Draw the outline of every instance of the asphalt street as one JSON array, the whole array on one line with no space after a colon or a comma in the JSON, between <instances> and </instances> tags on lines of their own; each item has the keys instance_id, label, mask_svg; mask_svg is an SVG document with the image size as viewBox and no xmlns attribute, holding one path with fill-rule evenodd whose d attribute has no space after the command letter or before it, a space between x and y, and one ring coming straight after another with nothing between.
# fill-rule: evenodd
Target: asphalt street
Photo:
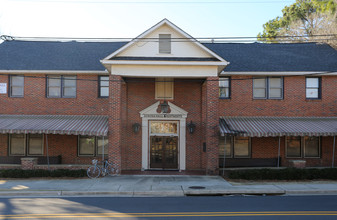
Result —
<instances>
[{"instance_id":1,"label":"asphalt street","mask_svg":"<svg viewBox=\"0 0 337 220\"><path fill-rule=\"evenodd\" d=\"M37 198L0 198L0 219L133 219L229 219L333 219L337 219L337 205L336 207L337 196L329 196L324 196L218 196L208 197L204 196L198 197L193 196L189 197L112 197L97 197Z\"/></svg>"}]
</instances>

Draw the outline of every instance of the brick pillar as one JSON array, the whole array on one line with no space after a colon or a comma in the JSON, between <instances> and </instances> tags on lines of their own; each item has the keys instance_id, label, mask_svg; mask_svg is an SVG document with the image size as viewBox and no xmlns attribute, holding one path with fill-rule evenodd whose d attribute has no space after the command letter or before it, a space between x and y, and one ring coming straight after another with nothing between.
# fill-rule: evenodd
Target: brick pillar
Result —
<instances>
[{"instance_id":1,"label":"brick pillar","mask_svg":"<svg viewBox=\"0 0 337 220\"><path fill-rule=\"evenodd\" d=\"M123 80L121 76L110 75L109 79L111 80L109 84L110 88L109 101L109 109L108 113L109 117L109 135L108 133L109 142L108 157L110 162L116 165L120 173L123 166L121 166L122 156L121 143L122 145L122 124L121 113L122 107L121 109L122 103L122 82Z\"/></svg>"},{"instance_id":2,"label":"brick pillar","mask_svg":"<svg viewBox=\"0 0 337 220\"><path fill-rule=\"evenodd\" d=\"M206 173L209 175L218 175L218 152L219 130L219 102L218 81L219 77L208 77L206 83L205 93L206 97L205 96L206 107L205 111L206 116L205 129L205 139L207 149L206 152Z\"/></svg>"},{"instance_id":3,"label":"brick pillar","mask_svg":"<svg viewBox=\"0 0 337 220\"><path fill-rule=\"evenodd\" d=\"M37 160L39 159L35 158L21 158L21 169L26 170L32 170L36 167L34 166L37 165Z\"/></svg>"}]
</instances>

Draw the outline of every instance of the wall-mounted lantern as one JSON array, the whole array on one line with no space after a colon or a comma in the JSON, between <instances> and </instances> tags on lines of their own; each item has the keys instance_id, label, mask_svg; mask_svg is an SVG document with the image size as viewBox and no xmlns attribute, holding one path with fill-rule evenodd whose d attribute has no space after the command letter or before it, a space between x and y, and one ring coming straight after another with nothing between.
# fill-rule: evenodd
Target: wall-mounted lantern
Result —
<instances>
[{"instance_id":1,"label":"wall-mounted lantern","mask_svg":"<svg viewBox=\"0 0 337 220\"><path fill-rule=\"evenodd\" d=\"M137 134L139 131L141 127L142 126L138 123L134 123L132 126L133 132Z\"/></svg>"},{"instance_id":2,"label":"wall-mounted lantern","mask_svg":"<svg viewBox=\"0 0 337 220\"><path fill-rule=\"evenodd\" d=\"M192 133L190 134L194 133L196 126L192 121L192 119L187 125L187 127L189 131L189 133Z\"/></svg>"}]
</instances>

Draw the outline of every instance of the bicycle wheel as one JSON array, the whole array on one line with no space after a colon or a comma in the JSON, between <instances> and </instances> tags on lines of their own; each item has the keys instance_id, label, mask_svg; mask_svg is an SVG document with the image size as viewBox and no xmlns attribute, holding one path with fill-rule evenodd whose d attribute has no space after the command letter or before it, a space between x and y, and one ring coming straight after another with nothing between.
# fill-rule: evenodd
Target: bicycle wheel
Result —
<instances>
[{"instance_id":1,"label":"bicycle wheel","mask_svg":"<svg viewBox=\"0 0 337 220\"><path fill-rule=\"evenodd\" d=\"M107 167L107 171L109 176L114 176L118 175L118 169L115 169L112 165L108 165Z\"/></svg>"},{"instance_id":2,"label":"bicycle wheel","mask_svg":"<svg viewBox=\"0 0 337 220\"><path fill-rule=\"evenodd\" d=\"M92 166L87 169L87 174L89 178L95 178L99 177L100 173L101 172L99 167L95 166Z\"/></svg>"}]
</instances>

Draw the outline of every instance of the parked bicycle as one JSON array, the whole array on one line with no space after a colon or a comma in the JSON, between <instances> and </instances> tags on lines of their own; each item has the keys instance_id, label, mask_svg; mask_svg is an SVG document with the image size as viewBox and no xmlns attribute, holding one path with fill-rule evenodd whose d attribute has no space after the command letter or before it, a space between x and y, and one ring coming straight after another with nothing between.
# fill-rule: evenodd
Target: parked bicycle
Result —
<instances>
[{"instance_id":1,"label":"parked bicycle","mask_svg":"<svg viewBox=\"0 0 337 220\"><path fill-rule=\"evenodd\" d=\"M96 178L100 176L100 175L104 177L104 176L108 175L110 176L114 176L118 174L118 169L113 166L113 164L109 163L108 160L104 160L102 163L102 165L98 165L98 160L94 159L93 161L92 159L93 166L90 166L87 170L87 174L89 178Z\"/></svg>"}]
</instances>

